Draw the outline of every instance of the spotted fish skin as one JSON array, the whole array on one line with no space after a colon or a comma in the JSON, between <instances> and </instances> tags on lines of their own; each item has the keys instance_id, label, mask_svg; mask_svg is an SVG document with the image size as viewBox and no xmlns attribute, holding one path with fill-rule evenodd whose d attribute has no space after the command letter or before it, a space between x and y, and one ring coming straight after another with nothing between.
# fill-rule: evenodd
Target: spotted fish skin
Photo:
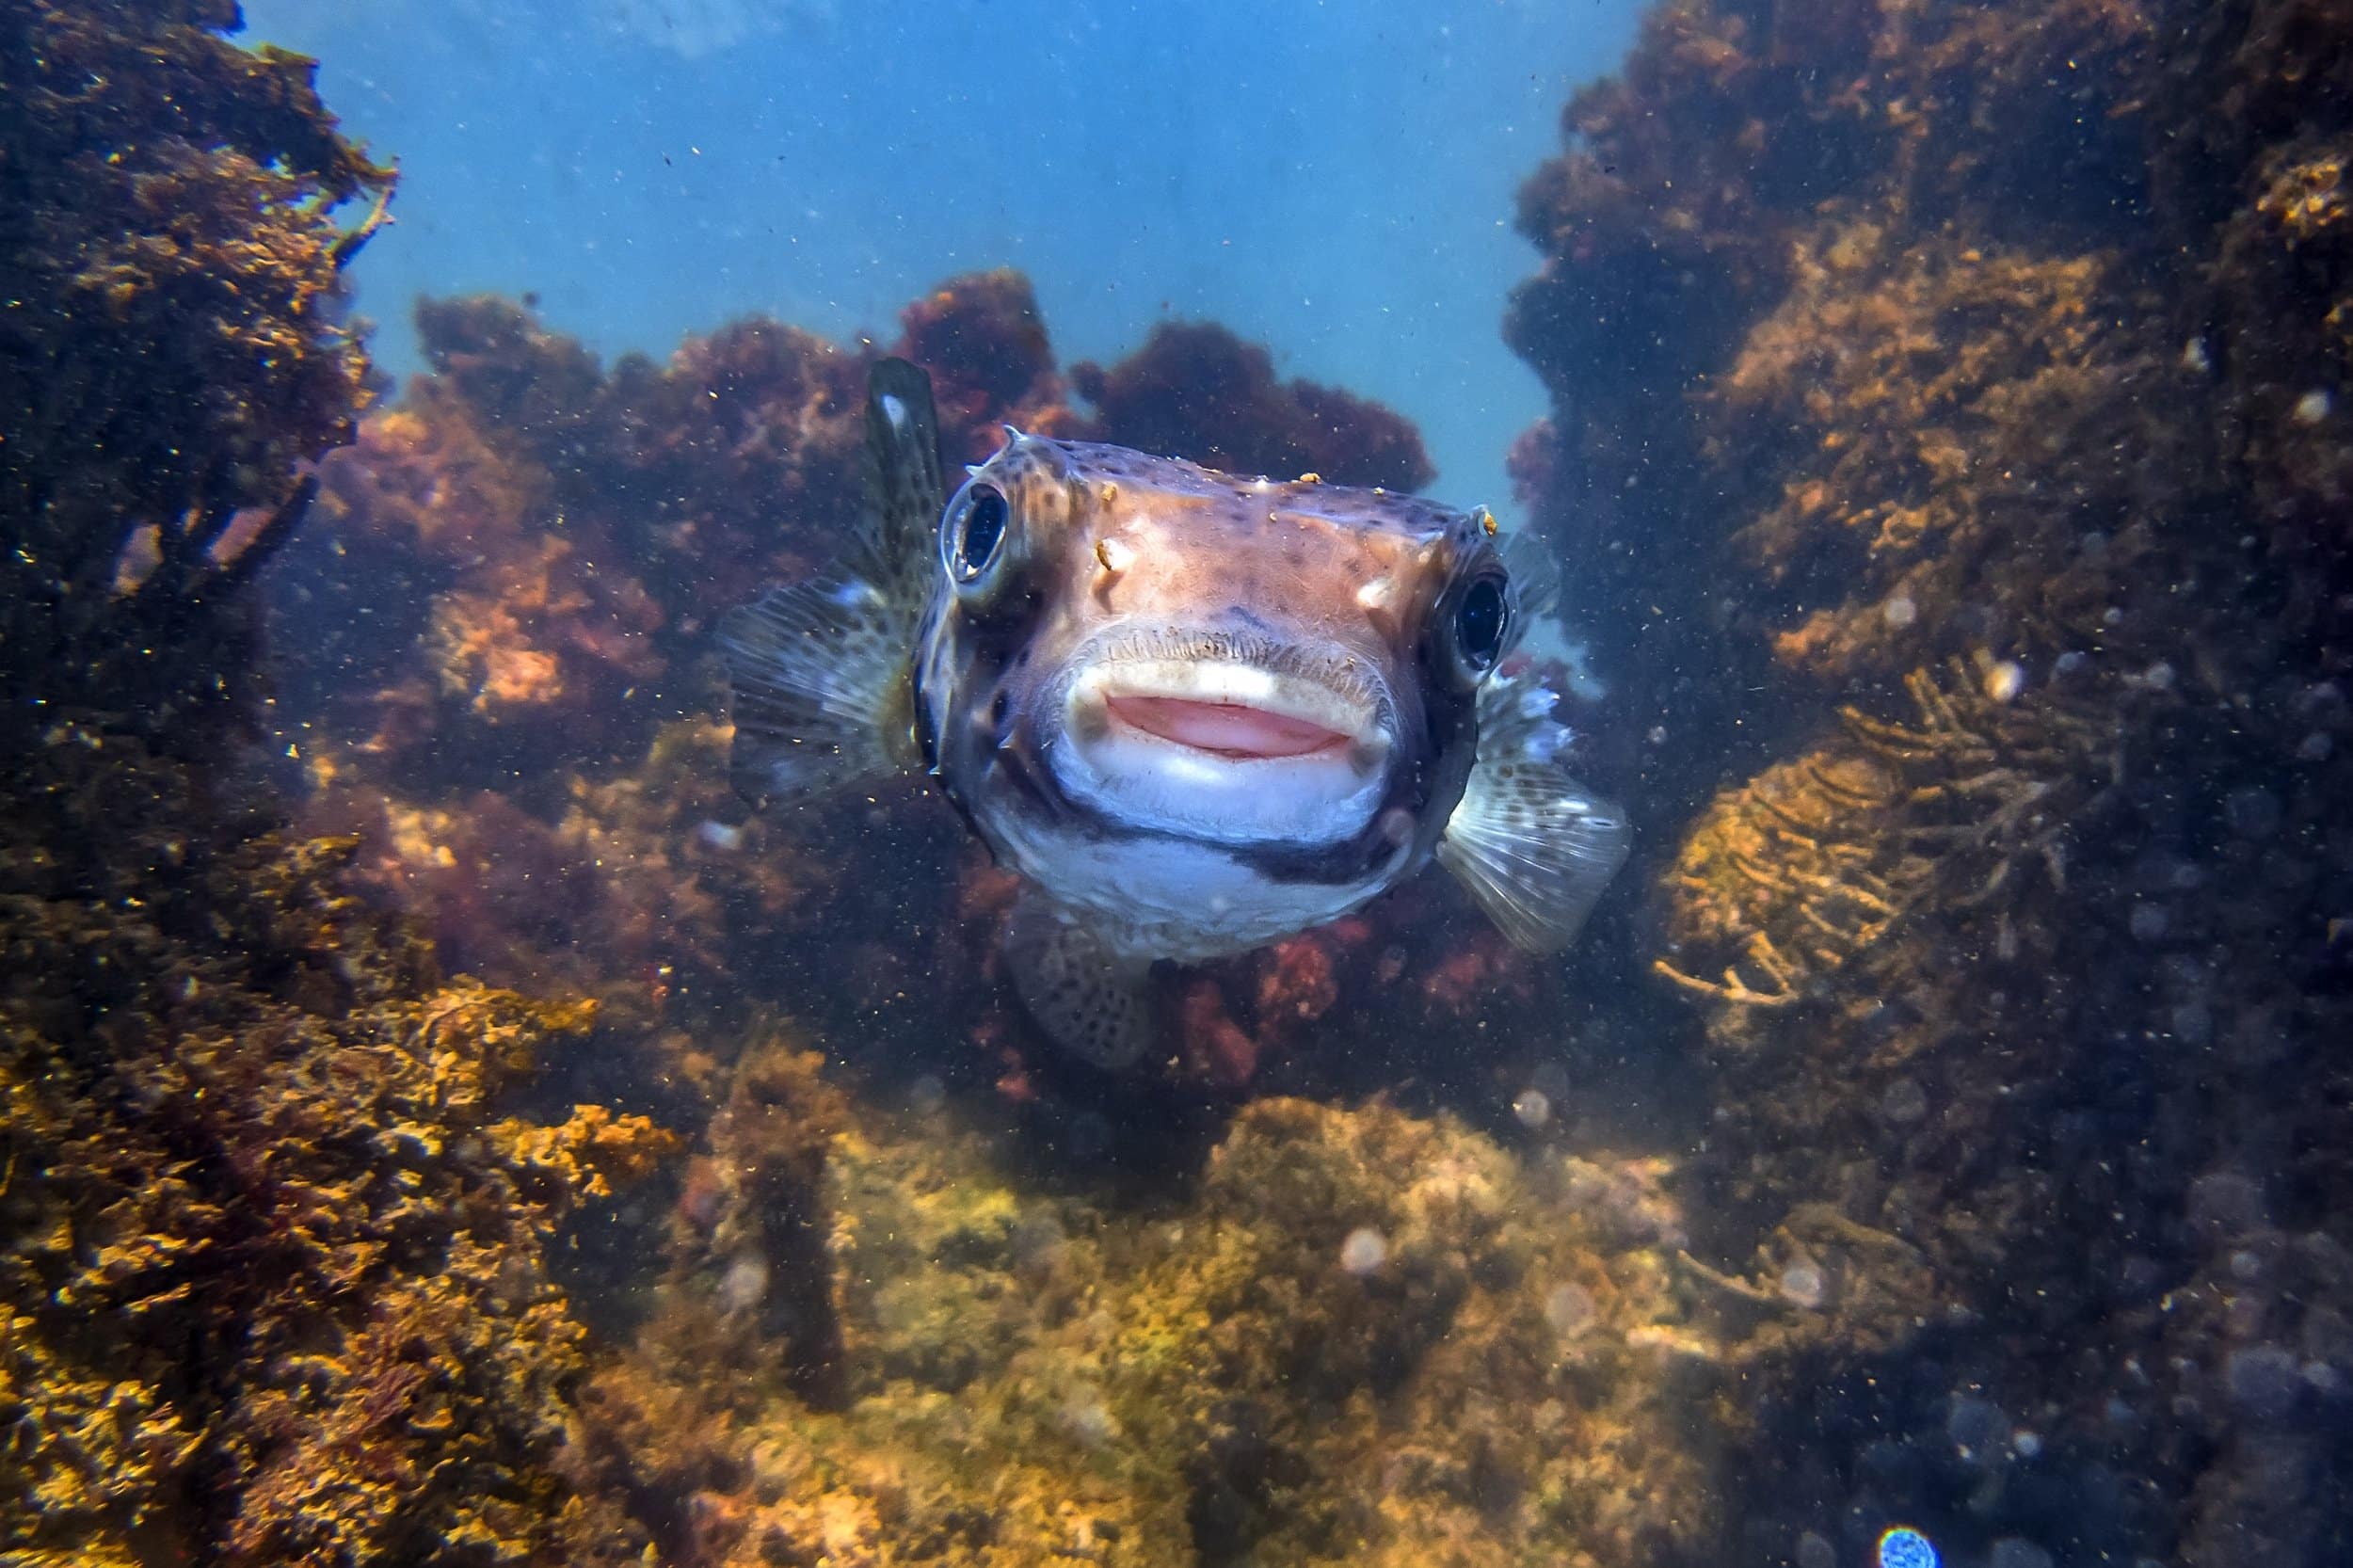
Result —
<instances>
[{"instance_id":1,"label":"spotted fish skin","mask_svg":"<svg viewBox=\"0 0 2353 1568\"><path fill-rule=\"evenodd\" d=\"M990 849L1030 885L1006 949L1016 988L1049 1033L1088 1060L1115 1068L1155 1045L1149 966L1242 952L1356 909L1439 857L1515 940L1539 949L1565 943L1625 853L1623 817L1559 771L1568 733L1550 719L1551 694L1499 671L1550 586L1497 541L1492 515L1376 489L1232 475L1118 447L1008 433L1002 448L943 498L928 385L915 367L888 360L875 366L868 402L869 508L840 568L736 611L722 631L736 696L737 782L753 797L788 802L900 766L923 766Z\"/></svg>"}]
</instances>

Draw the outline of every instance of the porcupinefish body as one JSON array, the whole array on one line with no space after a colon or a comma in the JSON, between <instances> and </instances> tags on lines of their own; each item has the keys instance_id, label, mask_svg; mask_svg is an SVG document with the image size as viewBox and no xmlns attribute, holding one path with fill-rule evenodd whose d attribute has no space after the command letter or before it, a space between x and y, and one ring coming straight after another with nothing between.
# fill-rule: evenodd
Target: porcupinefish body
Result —
<instances>
[{"instance_id":1,"label":"porcupinefish body","mask_svg":"<svg viewBox=\"0 0 2353 1568\"><path fill-rule=\"evenodd\" d=\"M759 804L792 804L892 771L925 769L997 857L1026 881L1005 937L1008 971L1024 1006L1064 1048L1113 1071L1159 1047L1151 966L1238 954L1347 914L1438 859L1516 944L1541 952L1568 943L1627 850L1623 815L1567 776L1552 692L1501 666L1552 590L1534 553L1497 544L1493 516L1379 490L1234 476L1119 447L1007 433L1003 447L945 497L929 380L905 360L873 366L866 412L868 506L838 565L732 612L720 631L732 684L736 785Z\"/></svg>"}]
</instances>

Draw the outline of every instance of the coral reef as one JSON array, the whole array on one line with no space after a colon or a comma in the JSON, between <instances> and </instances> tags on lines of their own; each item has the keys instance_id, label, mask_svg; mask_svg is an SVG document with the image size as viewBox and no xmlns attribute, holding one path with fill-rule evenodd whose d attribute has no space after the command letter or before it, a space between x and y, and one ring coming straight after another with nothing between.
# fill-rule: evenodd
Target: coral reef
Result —
<instances>
[{"instance_id":1,"label":"coral reef","mask_svg":"<svg viewBox=\"0 0 2353 1568\"><path fill-rule=\"evenodd\" d=\"M164 735L208 709L234 709L252 662L239 588L284 540L309 501L295 466L346 439L365 394L366 358L337 319L341 269L380 216L392 176L339 136L312 90L311 61L269 49L248 54L217 35L238 20L227 0L177 0L154 6L29 4L14 7L0 57L0 136L10 188L0 228L11 307L0 315L6 441L0 443L0 692L12 730L40 709L111 703L119 718ZM336 204L375 198L377 215L355 228L339 227Z\"/></svg>"},{"instance_id":2,"label":"coral reef","mask_svg":"<svg viewBox=\"0 0 2353 1568\"><path fill-rule=\"evenodd\" d=\"M781 1045L748 1055L709 1145L715 1175L681 1197L667 1298L635 1357L598 1377L584 1400L600 1485L677 1499L658 1543L675 1563L1627 1563L1679 1556L1709 1534L1705 1457L1680 1430L1724 1376L1660 1236L1625 1237L1571 1165L1520 1160L1450 1121L1262 1098L1240 1112L1183 1204L1129 1209L1027 1185L938 1109L846 1119L802 1059ZM802 1327L769 1334L766 1374L727 1349L774 1314L808 1323L772 1292L808 1271L807 1240L776 1229L776 1214L824 1218L820 1279L836 1318L845 1379L839 1389L794 1393L773 1357ZM774 1186L781 1207L743 1203L759 1186Z\"/></svg>"},{"instance_id":3,"label":"coral reef","mask_svg":"<svg viewBox=\"0 0 2353 1568\"><path fill-rule=\"evenodd\" d=\"M1514 447L1513 471L1586 587L1594 668L1635 721L1603 765L1651 808L1649 952L1659 985L1697 1001L1714 1107L1705 1152L1684 1171L1698 1277L1754 1321L1731 1332L1754 1396L1724 1428L1741 1550L1808 1560L1862 1558L1879 1528L1908 1519L1962 1560L2321 1563L2340 1553L2353 1475L2329 1448L2343 1420L2347 1089L2329 1046L2346 1025L2328 884L2344 873L2345 452L2336 313L2350 285L2332 215L2349 36L2343 18L2301 3L2096 4L1781 8L1688 2L1655 11L1625 72L1569 105L1573 148L1524 188L1521 227L1546 254L1507 328L1555 392L1552 418Z\"/></svg>"},{"instance_id":4,"label":"coral reef","mask_svg":"<svg viewBox=\"0 0 2353 1568\"><path fill-rule=\"evenodd\" d=\"M226 42L232 4L53 6L15 6L0 54L0 152L10 193L0 229L12 296L0 338L11 401L0 454L0 686L8 713L0 793L0 1556L23 1564L618 1562L638 1560L644 1534L616 1498L577 1493L556 1470L587 1339L546 1263L552 1230L575 1206L648 1172L675 1141L645 1118L585 1103L546 1120L508 1114L504 1095L555 1042L584 1035L595 1010L442 978L428 950L344 886L357 843L288 833L232 743L256 725L253 578L301 522L316 485L296 467L345 437L366 392L367 360L334 317L340 268L380 216L392 178L340 137L312 91L310 61ZM376 213L345 230L330 209L373 195Z\"/></svg>"},{"instance_id":5,"label":"coral reef","mask_svg":"<svg viewBox=\"0 0 2353 1568\"><path fill-rule=\"evenodd\" d=\"M34 8L0 64L32 206L0 233L47 311L0 328L18 382L55 389L6 452L11 712L39 714L0 777L0 1211L20 1241L0 1264L0 1550L34 1561L1318 1564L1856 1562L1899 1520L1965 1564L2328 1564L2353 1517L2353 1107L2343 888L2353 872L2345 513L2353 27L2319 0L1796 7L1683 0L1654 11L1624 72L1569 104L1570 149L1526 185L1521 227L1545 256L1505 324L1555 401L1512 453L1523 495L1565 554L1608 705L1586 760L1642 811L1645 911L1609 913L1570 973L1514 955L1434 879L1344 922L1187 977L1165 1081L1077 1084L1034 1053L992 981L1009 886L914 785L759 821L726 793L709 627L753 582L808 570L854 508L863 345L755 319L609 366L504 300L423 306L431 371L306 479L364 399L364 360L333 322L336 272L374 220L330 220L390 179L332 135L297 60L228 47L229 7ZM934 371L952 458L985 452L1000 421L1259 470L1411 488L1432 477L1412 428L1209 325L1164 325L1128 360L1062 370L1026 280L1007 270L952 280L904 311L897 347ZM219 760L188 763L182 717L248 713L247 591L261 562L289 657L270 721L307 793L291 830ZM1611 1132L1606 1065L1640 1057L1681 1094Z\"/></svg>"},{"instance_id":6,"label":"coral reef","mask_svg":"<svg viewBox=\"0 0 2353 1568\"><path fill-rule=\"evenodd\" d=\"M812 845L869 831L877 808L855 801L810 810L793 824L749 819L725 789L709 628L751 583L804 571L834 552L832 521L855 511L862 357L772 321L747 320L683 344L665 364L632 356L608 368L513 304L482 298L424 303L418 319L433 369L324 467L317 515L269 581L290 648L279 682L280 726L308 765L313 830L363 836L359 873L425 920L454 963L504 984L589 992L618 1017L655 1021L680 1000L753 997L799 1011L808 1005L798 950L832 945L860 982L827 1024L894 1011L909 1032L950 1040L972 1064L934 1064L1032 1085L1016 1027L973 1001L1004 906L974 904L981 870L952 819L884 801L896 840L859 874ZM1176 451L1203 459L1407 486L1430 477L1417 437L1395 413L1325 387L1276 381L1268 353L1210 326L1162 328L1129 360L1073 372L1099 404L1090 415L1072 410L1028 280L1005 269L951 280L906 308L897 345L933 371L949 455L984 456L1001 424ZM1460 912L1425 893L1366 924L1303 939L1269 962L1225 967L1197 992L1187 1075L1237 1087L1292 1049L1343 998L1367 1010L1409 995L1431 1016L1458 1017L1515 993L1484 984L1488 968L1526 977L1498 945L1477 959L1409 939L1411 928L1445 929ZM979 921L946 918L959 897ZM913 919L908 888L936 913Z\"/></svg>"},{"instance_id":7,"label":"coral reef","mask_svg":"<svg viewBox=\"0 0 2353 1568\"><path fill-rule=\"evenodd\" d=\"M573 1202L646 1170L670 1139L643 1119L585 1105L552 1126L502 1116L497 1096L553 1042L582 1034L591 1011L437 978L429 953L337 886L353 843L283 838L257 815L220 811L208 785L122 738L70 727L10 764L0 890L9 984L0 1000L0 1210L13 1238L0 1282L8 1331L0 1414L9 1463L0 1496L0 1538L14 1560L306 1562L630 1560L635 1528L610 1499L570 1496L552 1465L566 1438L566 1393L584 1369L584 1335L542 1261L548 1235Z\"/></svg>"}]
</instances>

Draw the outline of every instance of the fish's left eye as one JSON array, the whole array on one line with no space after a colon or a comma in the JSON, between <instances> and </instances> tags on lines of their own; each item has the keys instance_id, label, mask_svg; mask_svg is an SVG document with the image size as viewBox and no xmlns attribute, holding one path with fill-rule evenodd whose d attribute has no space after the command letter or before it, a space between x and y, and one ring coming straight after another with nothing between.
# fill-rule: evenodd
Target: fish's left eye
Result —
<instances>
[{"instance_id":1,"label":"fish's left eye","mask_svg":"<svg viewBox=\"0 0 2353 1568\"><path fill-rule=\"evenodd\" d=\"M1509 619L1509 607L1501 581L1486 577L1473 584L1465 595L1456 614L1455 630L1460 657L1471 671L1482 673L1493 666L1501 652Z\"/></svg>"},{"instance_id":2,"label":"fish's left eye","mask_svg":"<svg viewBox=\"0 0 2353 1568\"><path fill-rule=\"evenodd\" d=\"M1009 507L1005 496L992 486L978 483L970 488L958 515L950 522L951 568L959 584L975 583L987 569L1001 544L1009 519Z\"/></svg>"}]
</instances>

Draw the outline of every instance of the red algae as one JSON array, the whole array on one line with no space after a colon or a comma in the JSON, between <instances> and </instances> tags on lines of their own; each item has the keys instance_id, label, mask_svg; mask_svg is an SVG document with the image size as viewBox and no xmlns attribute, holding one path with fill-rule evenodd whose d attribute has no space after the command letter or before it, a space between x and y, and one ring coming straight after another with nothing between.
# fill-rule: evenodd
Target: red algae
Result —
<instances>
[{"instance_id":1,"label":"red algae","mask_svg":"<svg viewBox=\"0 0 2353 1568\"><path fill-rule=\"evenodd\" d=\"M1382 406L1314 382L1278 380L1269 352L1211 323L1168 324L1156 328L1141 350L1110 367L1082 363L1072 370L1072 382L1096 413L1079 434L1236 472L1289 478L1316 472L1333 483L1417 490L1435 476L1417 434L1406 421Z\"/></svg>"}]
</instances>

